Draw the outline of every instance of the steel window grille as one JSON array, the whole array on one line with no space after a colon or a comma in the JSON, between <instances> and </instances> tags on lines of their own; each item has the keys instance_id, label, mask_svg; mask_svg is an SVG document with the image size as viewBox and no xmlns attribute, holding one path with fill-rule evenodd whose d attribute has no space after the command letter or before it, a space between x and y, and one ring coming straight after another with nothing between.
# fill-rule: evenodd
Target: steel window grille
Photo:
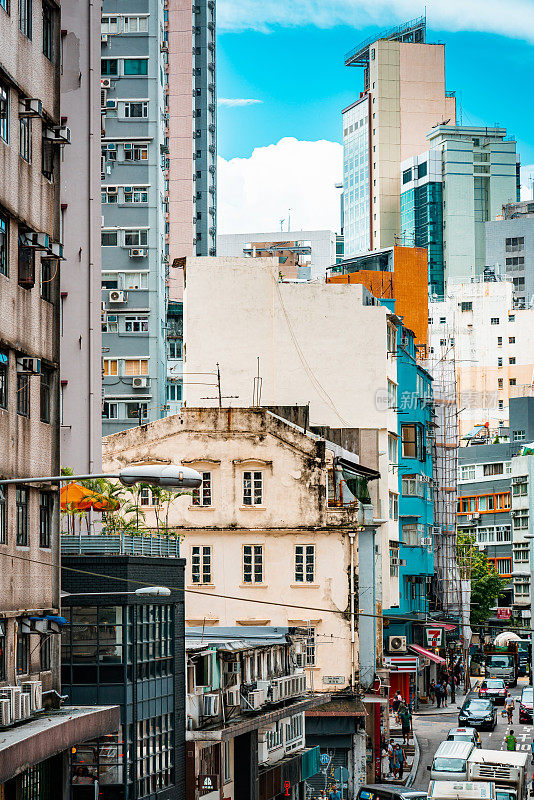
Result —
<instances>
[{"instance_id":1,"label":"steel window grille","mask_svg":"<svg viewBox=\"0 0 534 800\"><path fill-rule=\"evenodd\" d=\"M53 510L53 497L51 493L47 492L40 492L39 501L39 546L42 548L51 548L51 543L52 516Z\"/></svg>"},{"instance_id":2,"label":"steel window grille","mask_svg":"<svg viewBox=\"0 0 534 800\"><path fill-rule=\"evenodd\" d=\"M47 635L41 642L40 649L40 667L41 671L47 671L51 669L51 636Z\"/></svg>"},{"instance_id":3,"label":"steel window grille","mask_svg":"<svg viewBox=\"0 0 534 800\"><path fill-rule=\"evenodd\" d=\"M53 61L54 53L54 13L52 8L45 2L43 2L43 54L51 61Z\"/></svg>"},{"instance_id":4,"label":"steel window grille","mask_svg":"<svg viewBox=\"0 0 534 800\"><path fill-rule=\"evenodd\" d=\"M35 251L33 248L26 246L23 242L22 236L19 236L18 259L18 282L20 286L27 289L31 289L35 284Z\"/></svg>"},{"instance_id":5,"label":"steel window grille","mask_svg":"<svg viewBox=\"0 0 534 800\"><path fill-rule=\"evenodd\" d=\"M193 490L192 500L192 504L198 506L211 506L212 502L211 472L202 472L202 483L200 487Z\"/></svg>"},{"instance_id":6,"label":"steel window grille","mask_svg":"<svg viewBox=\"0 0 534 800\"><path fill-rule=\"evenodd\" d=\"M28 546L28 508L29 494L28 489L22 488L16 488L16 544L19 546Z\"/></svg>"},{"instance_id":7,"label":"steel window grille","mask_svg":"<svg viewBox=\"0 0 534 800\"><path fill-rule=\"evenodd\" d=\"M243 505L262 505L263 501L263 475L261 471L245 471L243 477Z\"/></svg>"},{"instance_id":8,"label":"steel window grille","mask_svg":"<svg viewBox=\"0 0 534 800\"><path fill-rule=\"evenodd\" d=\"M53 288L55 279L59 273L59 263L56 259L42 258L41 261L41 298L49 302L53 302Z\"/></svg>"},{"instance_id":9,"label":"steel window grille","mask_svg":"<svg viewBox=\"0 0 534 800\"><path fill-rule=\"evenodd\" d=\"M263 583L263 545L243 545L243 583Z\"/></svg>"},{"instance_id":10,"label":"steel window grille","mask_svg":"<svg viewBox=\"0 0 534 800\"><path fill-rule=\"evenodd\" d=\"M212 550L211 546L194 546L191 548L192 582L200 584L210 584L212 581Z\"/></svg>"},{"instance_id":11,"label":"steel window grille","mask_svg":"<svg viewBox=\"0 0 534 800\"><path fill-rule=\"evenodd\" d=\"M300 583L313 583L315 578L315 545L295 545L295 582Z\"/></svg>"},{"instance_id":12,"label":"steel window grille","mask_svg":"<svg viewBox=\"0 0 534 800\"><path fill-rule=\"evenodd\" d=\"M316 662L316 647L315 628L308 628L308 634L306 640L306 666L315 666Z\"/></svg>"},{"instance_id":13,"label":"steel window grille","mask_svg":"<svg viewBox=\"0 0 534 800\"><path fill-rule=\"evenodd\" d=\"M137 782L137 796L142 797L156 792L174 783L173 774L173 714L165 714L150 719L137 722L137 746L139 755L137 775L141 776Z\"/></svg>"},{"instance_id":14,"label":"steel window grille","mask_svg":"<svg viewBox=\"0 0 534 800\"><path fill-rule=\"evenodd\" d=\"M17 373L17 413L22 416L29 417L30 415L30 375L25 373Z\"/></svg>"},{"instance_id":15,"label":"steel window grille","mask_svg":"<svg viewBox=\"0 0 534 800\"><path fill-rule=\"evenodd\" d=\"M19 27L21 32L30 39L32 38L32 0L19 0Z\"/></svg>"},{"instance_id":16,"label":"steel window grille","mask_svg":"<svg viewBox=\"0 0 534 800\"><path fill-rule=\"evenodd\" d=\"M20 155L26 162L31 163L31 118L27 117L21 117L19 120L19 151Z\"/></svg>"},{"instance_id":17,"label":"steel window grille","mask_svg":"<svg viewBox=\"0 0 534 800\"><path fill-rule=\"evenodd\" d=\"M137 606L137 679L161 677L172 674L173 668L173 626L172 605L155 605L151 604ZM133 628L129 622L128 642L131 643Z\"/></svg>"},{"instance_id":18,"label":"steel window grille","mask_svg":"<svg viewBox=\"0 0 534 800\"><path fill-rule=\"evenodd\" d=\"M29 670L29 634L20 632L20 621L18 622L19 628L17 634L16 661L16 671L18 675L28 674Z\"/></svg>"},{"instance_id":19,"label":"steel window grille","mask_svg":"<svg viewBox=\"0 0 534 800\"><path fill-rule=\"evenodd\" d=\"M43 366L40 377L40 420L45 423L50 423L51 415L51 393L53 377L53 371Z\"/></svg>"}]
</instances>

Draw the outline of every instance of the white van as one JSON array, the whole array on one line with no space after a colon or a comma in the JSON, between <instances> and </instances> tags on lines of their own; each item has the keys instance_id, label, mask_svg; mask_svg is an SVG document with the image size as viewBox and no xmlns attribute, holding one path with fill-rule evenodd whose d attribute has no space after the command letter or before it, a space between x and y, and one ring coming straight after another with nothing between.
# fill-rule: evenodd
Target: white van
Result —
<instances>
[{"instance_id":1,"label":"white van","mask_svg":"<svg viewBox=\"0 0 534 800\"><path fill-rule=\"evenodd\" d=\"M494 784L489 782L471 782L441 781L431 781L428 790L428 796L429 800L495 800L496 796L496 792Z\"/></svg>"},{"instance_id":2,"label":"white van","mask_svg":"<svg viewBox=\"0 0 534 800\"><path fill-rule=\"evenodd\" d=\"M463 782L467 781L467 761L474 748L473 742L450 741L446 741L441 743L436 751L431 767L429 767L431 780L438 781L446 781Z\"/></svg>"}]
</instances>

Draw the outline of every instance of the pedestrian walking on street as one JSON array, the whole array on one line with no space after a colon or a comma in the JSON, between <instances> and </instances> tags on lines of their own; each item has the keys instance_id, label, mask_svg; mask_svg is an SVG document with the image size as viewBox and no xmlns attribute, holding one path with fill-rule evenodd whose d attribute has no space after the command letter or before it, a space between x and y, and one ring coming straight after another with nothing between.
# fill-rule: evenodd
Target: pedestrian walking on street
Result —
<instances>
[{"instance_id":1,"label":"pedestrian walking on street","mask_svg":"<svg viewBox=\"0 0 534 800\"><path fill-rule=\"evenodd\" d=\"M505 708L507 716L508 724L512 724L513 720L513 712L515 708L515 704L513 698L508 691L505 701Z\"/></svg>"},{"instance_id":2,"label":"pedestrian walking on street","mask_svg":"<svg viewBox=\"0 0 534 800\"><path fill-rule=\"evenodd\" d=\"M432 705L435 701L436 697L436 693L435 688L436 684L434 680L433 679L430 683L429 688L429 699Z\"/></svg>"},{"instance_id":3,"label":"pedestrian walking on street","mask_svg":"<svg viewBox=\"0 0 534 800\"><path fill-rule=\"evenodd\" d=\"M441 708L442 696L442 684L438 682L437 684L436 682L435 688L436 702L437 708Z\"/></svg>"},{"instance_id":4,"label":"pedestrian walking on street","mask_svg":"<svg viewBox=\"0 0 534 800\"><path fill-rule=\"evenodd\" d=\"M394 758L394 774L396 779L402 780L406 758L405 752L403 748L400 744L395 745Z\"/></svg>"},{"instance_id":5,"label":"pedestrian walking on street","mask_svg":"<svg viewBox=\"0 0 534 800\"><path fill-rule=\"evenodd\" d=\"M409 744L411 734L412 726L412 715L410 710L404 702L399 711L399 719L401 723L403 739L403 744Z\"/></svg>"},{"instance_id":6,"label":"pedestrian walking on street","mask_svg":"<svg viewBox=\"0 0 534 800\"><path fill-rule=\"evenodd\" d=\"M393 739L390 739L390 742L388 746L389 771L390 776L394 774L394 744Z\"/></svg>"},{"instance_id":7,"label":"pedestrian walking on street","mask_svg":"<svg viewBox=\"0 0 534 800\"><path fill-rule=\"evenodd\" d=\"M517 746L517 740L512 729L506 737L506 742L507 750L510 751L515 751Z\"/></svg>"},{"instance_id":8,"label":"pedestrian walking on street","mask_svg":"<svg viewBox=\"0 0 534 800\"><path fill-rule=\"evenodd\" d=\"M400 706L402 701L402 698L399 692L397 692L394 697L393 701L392 702L392 709L395 715L397 715Z\"/></svg>"},{"instance_id":9,"label":"pedestrian walking on street","mask_svg":"<svg viewBox=\"0 0 534 800\"><path fill-rule=\"evenodd\" d=\"M342 800L341 794L338 787L337 788L337 784L334 784L328 797L328 800Z\"/></svg>"}]
</instances>

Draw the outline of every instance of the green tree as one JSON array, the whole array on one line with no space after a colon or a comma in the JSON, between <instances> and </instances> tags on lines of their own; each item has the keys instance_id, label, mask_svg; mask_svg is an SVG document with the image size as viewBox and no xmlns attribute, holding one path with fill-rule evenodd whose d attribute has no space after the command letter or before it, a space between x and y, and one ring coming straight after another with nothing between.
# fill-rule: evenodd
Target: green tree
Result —
<instances>
[{"instance_id":1,"label":"green tree","mask_svg":"<svg viewBox=\"0 0 534 800\"><path fill-rule=\"evenodd\" d=\"M471 602L470 621L472 626L483 625L493 614L492 609L496 606L505 586L507 581L498 575L493 564L481 550L475 546L475 536L463 533L458 533L457 540L457 559L461 578L471 580Z\"/></svg>"}]
</instances>

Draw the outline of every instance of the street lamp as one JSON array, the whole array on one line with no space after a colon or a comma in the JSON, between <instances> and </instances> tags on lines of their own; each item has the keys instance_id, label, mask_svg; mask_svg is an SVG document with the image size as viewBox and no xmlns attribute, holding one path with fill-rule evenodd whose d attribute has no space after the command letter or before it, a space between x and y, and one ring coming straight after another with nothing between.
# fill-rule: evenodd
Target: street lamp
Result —
<instances>
[{"instance_id":1,"label":"street lamp","mask_svg":"<svg viewBox=\"0 0 534 800\"><path fill-rule=\"evenodd\" d=\"M91 592L77 593L61 592L61 599L77 596L91 597L96 596L125 595L147 596L154 597L163 596L167 597L171 595L171 589L164 586L149 586L147 587L140 587L134 591L114 592Z\"/></svg>"},{"instance_id":2,"label":"street lamp","mask_svg":"<svg viewBox=\"0 0 534 800\"><path fill-rule=\"evenodd\" d=\"M202 482L202 476L194 469L180 465L168 464L170 465L136 465L125 467L117 473L112 473L77 475L67 475L9 479L0 479L0 485L38 483L57 483L98 478L117 478L124 486L131 486L137 483L143 483L164 488L175 488L192 489L199 488Z\"/></svg>"}]
</instances>

